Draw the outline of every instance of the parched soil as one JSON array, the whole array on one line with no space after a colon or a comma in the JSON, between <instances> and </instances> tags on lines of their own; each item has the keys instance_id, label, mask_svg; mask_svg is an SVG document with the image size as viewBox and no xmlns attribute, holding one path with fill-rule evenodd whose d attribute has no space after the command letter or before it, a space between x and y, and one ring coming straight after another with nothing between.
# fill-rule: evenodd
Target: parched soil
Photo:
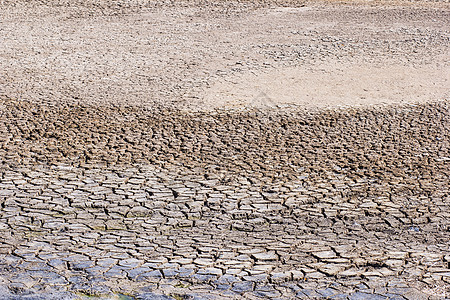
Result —
<instances>
[{"instance_id":1,"label":"parched soil","mask_svg":"<svg viewBox=\"0 0 450 300\"><path fill-rule=\"evenodd\" d=\"M0 1L0 299L81 299L94 296L116 299L250 299L273 298L291 299L447 299L450 295L450 200L449 11L448 3L441 1L241 1L37 1Z\"/></svg>"},{"instance_id":2,"label":"parched soil","mask_svg":"<svg viewBox=\"0 0 450 300\"><path fill-rule=\"evenodd\" d=\"M305 3L300 1L284 2L285 7L273 2L261 3L224 1L200 2L183 1L167 4L157 1L136 1L109 1L96 5L87 1L6 1L0 12L0 93L16 99L49 102L80 102L92 104L119 103L149 107L160 105L202 110L224 107L232 108L270 106L285 104L321 106L415 102L448 99L450 86L449 55L449 12L447 3L411 2L404 7L389 1L385 6L375 0L370 6L360 4L332 5L327 2Z\"/></svg>"}]
</instances>

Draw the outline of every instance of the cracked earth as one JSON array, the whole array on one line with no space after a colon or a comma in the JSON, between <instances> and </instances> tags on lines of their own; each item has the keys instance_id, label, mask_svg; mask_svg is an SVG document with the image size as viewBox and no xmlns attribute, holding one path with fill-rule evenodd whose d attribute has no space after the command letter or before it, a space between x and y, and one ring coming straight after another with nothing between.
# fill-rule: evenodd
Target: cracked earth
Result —
<instances>
[{"instance_id":1,"label":"cracked earth","mask_svg":"<svg viewBox=\"0 0 450 300\"><path fill-rule=\"evenodd\" d=\"M197 2L125 1L0 1L0 298L5 299L262 299L448 299L450 295L450 165L449 46L449 7L447 2L415 1L406 2L382 1L342 3L335 1Z\"/></svg>"}]
</instances>

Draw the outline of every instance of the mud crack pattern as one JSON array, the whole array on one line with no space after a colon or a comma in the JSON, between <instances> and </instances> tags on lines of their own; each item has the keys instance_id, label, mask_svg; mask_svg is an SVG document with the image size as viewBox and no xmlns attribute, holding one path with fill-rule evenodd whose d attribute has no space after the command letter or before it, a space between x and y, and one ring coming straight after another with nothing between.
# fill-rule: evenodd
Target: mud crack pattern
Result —
<instances>
[{"instance_id":1,"label":"mud crack pattern","mask_svg":"<svg viewBox=\"0 0 450 300\"><path fill-rule=\"evenodd\" d=\"M449 149L450 116L448 102L360 109L309 110L291 109L272 111L254 110L233 112L189 113L172 110L117 106L53 105L3 99L0 104L0 285L6 299L33 297L68 299L93 295L147 299L247 298L416 299L442 299L448 296L450 280Z\"/></svg>"}]
</instances>

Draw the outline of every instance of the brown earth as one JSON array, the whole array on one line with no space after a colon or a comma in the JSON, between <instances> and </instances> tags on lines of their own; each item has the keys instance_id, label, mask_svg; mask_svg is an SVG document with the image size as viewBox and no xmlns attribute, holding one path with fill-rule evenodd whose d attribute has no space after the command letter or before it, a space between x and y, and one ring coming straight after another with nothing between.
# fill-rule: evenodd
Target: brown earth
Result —
<instances>
[{"instance_id":1,"label":"brown earth","mask_svg":"<svg viewBox=\"0 0 450 300\"><path fill-rule=\"evenodd\" d=\"M0 1L0 298L84 299L91 295L117 299L125 294L140 299L259 299L263 298L302 299L447 299L450 295L450 196L449 27L450 5L445 1L95 1Z\"/></svg>"},{"instance_id":2,"label":"brown earth","mask_svg":"<svg viewBox=\"0 0 450 300\"><path fill-rule=\"evenodd\" d=\"M120 103L151 107L156 104L205 110L221 107L245 107L286 104L317 106L418 102L448 99L450 89L448 4L438 2L350 1L346 4L336 5L334 1L304 2L300 1L284 2L246 2L221 1L213 2L176 2L166 5L157 1L107 1L103 2L71 1L3 1L0 17L1 32L0 54L0 93L15 99L50 102L80 102L93 104Z\"/></svg>"}]
</instances>

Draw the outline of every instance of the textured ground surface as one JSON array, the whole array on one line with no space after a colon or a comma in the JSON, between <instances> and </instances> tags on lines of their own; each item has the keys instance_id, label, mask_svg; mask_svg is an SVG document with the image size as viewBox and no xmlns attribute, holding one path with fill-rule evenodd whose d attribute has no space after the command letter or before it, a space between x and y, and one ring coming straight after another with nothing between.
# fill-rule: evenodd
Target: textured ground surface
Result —
<instances>
[{"instance_id":1,"label":"textured ground surface","mask_svg":"<svg viewBox=\"0 0 450 300\"><path fill-rule=\"evenodd\" d=\"M449 253L449 140L450 118L447 102L422 106L317 112L253 112L186 115L171 111L149 112L133 109L68 106L47 107L23 102L3 101L2 106L1 190L0 241L2 280L15 294L28 291L78 290L88 294L120 293L145 295L145 291L176 295L207 293L211 295L261 297L342 297L365 298L374 293L374 300L384 297L418 299L433 295L444 298L450 284Z\"/></svg>"},{"instance_id":2,"label":"textured ground surface","mask_svg":"<svg viewBox=\"0 0 450 300\"><path fill-rule=\"evenodd\" d=\"M326 2L280 3L193 2L162 5L156 2L111 1L90 3L86 1L0 1L0 299L77 299L95 295L107 299L225 299L236 298L327 299L449 299L450 285L450 109L448 98L449 7L445 2L410 1L399 6L393 2L345 5Z\"/></svg>"},{"instance_id":3,"label":"textured ground surface","mask_svg":"<svg viewBox=\"0 0 450 300\"><path fill-rule=\"evenodd\" d=\"M174 105L203 110L217 107L268 106L288 103L319 106L424 101L448 98L450 86L449 55L449 5L437 2L409 2L407 6L381 5L371 2L373 6L357 5L332 5L321 2L309 4L281 1L286 7L273 3L257 4L222 1L197 3L193 1L170 4L159 1L106 1L97 5L86 1L52 1L6 1L0 12L0 93L15 98L49 102L62 101L104 104Z\"/></svg>"}]
</instances>

